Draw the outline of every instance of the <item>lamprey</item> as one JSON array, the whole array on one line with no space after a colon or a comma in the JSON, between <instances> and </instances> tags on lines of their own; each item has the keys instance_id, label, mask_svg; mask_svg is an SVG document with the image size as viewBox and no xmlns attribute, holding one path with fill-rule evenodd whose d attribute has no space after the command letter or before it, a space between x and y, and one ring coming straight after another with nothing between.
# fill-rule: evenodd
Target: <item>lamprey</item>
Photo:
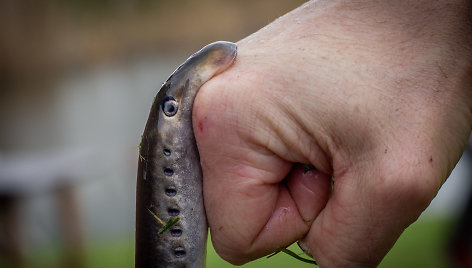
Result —
<instances>
[{"instance_id":1,"label":"lamprey","mask_svg":"<svg viewBox=\"0 0 472 268\"><path fill-rule=\"evenodd\" d=\"M235 60L237 52L236 44L228 42L216 42L206 46L186 60L165 82L155 98L145 128L139 148L136 208L136 239L135 266L139 268L150 267L191 267L200 268L205 266L207 231L207 225L202 192L202 175L197 148L192 126L192 108L195 97L200 87L211 78L227 69Z\"/></svg>"}]
</instances>

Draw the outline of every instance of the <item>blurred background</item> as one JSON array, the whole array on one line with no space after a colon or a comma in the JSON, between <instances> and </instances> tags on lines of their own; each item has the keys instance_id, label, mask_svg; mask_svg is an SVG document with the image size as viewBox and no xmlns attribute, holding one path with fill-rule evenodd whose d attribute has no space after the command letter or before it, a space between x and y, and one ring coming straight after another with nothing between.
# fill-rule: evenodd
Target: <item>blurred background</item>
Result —
<instances>
[{"instance_id":1,"label":"blurred background","mask_svg":"<svg viewBox=\"0 0 472 268\"><path fill-rule=\"evenodd\" d=\"M170 73L191 54L206 44L218 40L236 41L248 35L304 2L300 0L239 0L230 1L202 0L196 1L144 0L1 0L0 8L0 267L134 267L135 184L139 142L153 98ZM466 207L467 196L471 187L471 156L465 155L437 197L418 222L409 228L382 263L380 267L452 267L450 252L452 237L458 237L457 222ZM269 259L261 259L244 267L312 267L281 253ZM210 243L207 267L232 267L215 254Z\"/></svg>"}]
</instances>

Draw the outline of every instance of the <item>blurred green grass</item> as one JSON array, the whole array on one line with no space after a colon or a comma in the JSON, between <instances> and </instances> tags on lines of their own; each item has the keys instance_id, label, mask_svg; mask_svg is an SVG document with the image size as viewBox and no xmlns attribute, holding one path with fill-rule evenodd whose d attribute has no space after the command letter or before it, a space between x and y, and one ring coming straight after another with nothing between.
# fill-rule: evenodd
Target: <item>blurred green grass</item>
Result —
<instances>
[{"instance_id":1,"label":"blurred green grass","mask_svg":"<svg viewBox=\"0 0 472 268\"><path fill-rule=\"evenodd\" d=\"M445 252L445 247L450 233L453 227L453 221L449 219L435 218L433 219L429 218L418 221L409 227L402 235L398 241L382 262L379 267L385 268L396 267L425 267L436 268L448 267ZM86 253L86 261L87 267L93 268L112 267L118 268L122 267L125 268L134 267L134 242L133 238L124 238L113 241L108 241L105 243L91 243ZM282 267L314 267L310 264L301 262L283 253L280 253L270 258L262 258L242 266L245 268L262 268L269 267L273 268ZM58 263L58 252L57 248L50 248L48 249L39 251L32 255L29 262L32 267L61 267ZM215 252L210 243L208 247L207 267L211 268L215 267L222 268L234 266L221 259ZM296 252L301 252L295 244L289 248Z\"/></svg>"}]
</instances>

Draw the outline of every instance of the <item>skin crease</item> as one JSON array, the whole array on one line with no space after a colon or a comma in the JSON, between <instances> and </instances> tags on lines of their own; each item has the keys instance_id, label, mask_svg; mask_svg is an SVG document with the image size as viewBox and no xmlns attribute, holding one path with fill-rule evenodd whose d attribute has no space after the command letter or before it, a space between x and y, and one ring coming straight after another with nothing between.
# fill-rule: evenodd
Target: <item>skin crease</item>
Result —
<instances>
[{"instance_id":1,"label":"skin crease","mask_svg":"<svg viewBox=\"0 0 472 268\"><path fill-rule=\"evenodd\" d=\"M200 90L194 104L193 121L204 177L204 199L214 247L220 256L234 264L241 264L263 256L302 238L320 267L376 267L405 228L417 219L433 198L461 156L471 130L472 120L472 64L471 1L324 1L307 3L239 42L237 60L231 68L206 83ZM317 169L305 173L298 163L312 163ZM330 185L331 175L334 179L333 193Z\"/></svg>"}]
</instances>

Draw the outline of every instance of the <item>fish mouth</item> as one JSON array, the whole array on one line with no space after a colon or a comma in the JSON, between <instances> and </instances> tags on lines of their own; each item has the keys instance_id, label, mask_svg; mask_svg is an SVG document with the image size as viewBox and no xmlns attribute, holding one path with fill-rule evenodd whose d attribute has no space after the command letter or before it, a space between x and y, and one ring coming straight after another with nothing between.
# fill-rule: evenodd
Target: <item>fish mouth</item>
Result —
<instances>
[{"instance_id":1,"label":"fish mouth","mask_svg":"<svg viewBox=\"0 0 472 268\"><path fill-rule=\"evenodd\" d=\"M205 50L207 47L213 51L209 52L212 54L208 59L208 60L205 64L205 68L214 68L213 72L213 76L214 76L224 71L233 64L237 55L237 46L235 43L224 41L219 41L208 45L201 50Z\"/></svg>"}]
</instances>

